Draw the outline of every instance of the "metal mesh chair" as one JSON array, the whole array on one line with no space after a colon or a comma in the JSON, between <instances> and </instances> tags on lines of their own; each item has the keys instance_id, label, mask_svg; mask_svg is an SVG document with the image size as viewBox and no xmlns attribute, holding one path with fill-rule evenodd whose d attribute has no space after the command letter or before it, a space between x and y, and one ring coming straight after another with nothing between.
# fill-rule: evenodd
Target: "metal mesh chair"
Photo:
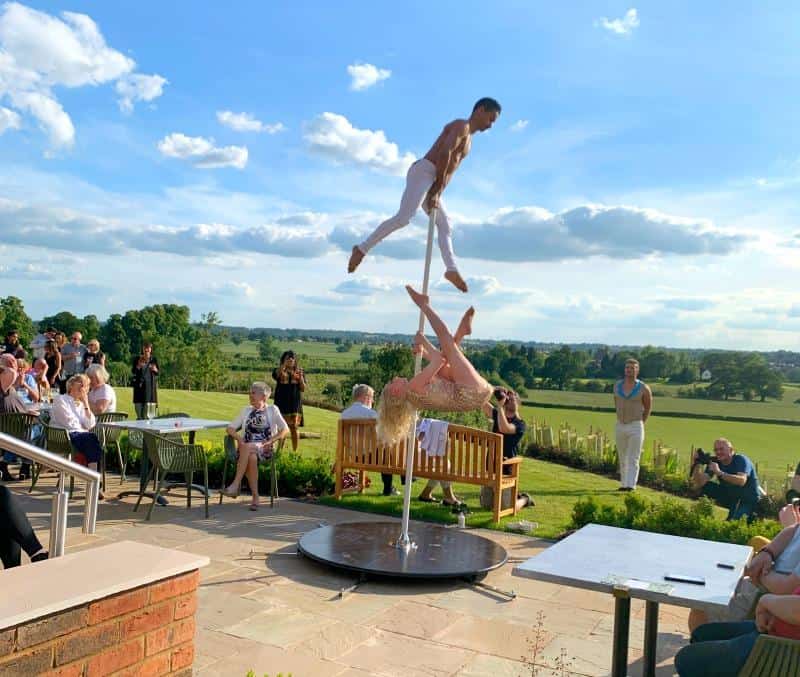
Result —
<instances>
[{"instance_id":1,"label":"metal mesh chair","mask_svg":"<svg viewBox=\"0 0 800 677\"><path fill-rule=\"evenodd\" d=\"M145 450L149 459L151 467L144 486L149 482L150 477L154 477L155 493L147 514L146 519L150 520L153 508L161 494L165 476L169 473L181 473L185 476L187 492L187 509L191 508L191 489L201 490L199 486L192 484L193 472L202 471L204 480L203 491L205 502L205 517L209 518L209 490L207 457L204 449L201 445L191 444L184 444L157 434L146 432L143 438ZM138 511L144 492L143 487L133 511Z\"/></svg>"},{"instance_id":2,"label":"metal mesh chair","mask_svg":"<svg viewBox=\"0 0 800 677\"><path fill-rule=\"evenodd\" d=\"M71 461L74 449L70 441L67 429L51 426L43 423L43 446L49 452L63 456ZM32 472L32 483L29 491L32 492L39 478L41 467L39 464L34 464ZM72 498L74 487L74 477L70 476L70 480L69 497Z\"/></svg>"},{"instance_id":3,"label":"metal mesh chair","mask_svg":"<svg viewBox=\"0 0 800 677\"><path fill-rule=\"evenodd\" d=\"M136 449L142 452L142 477L148 473L148 467L149 463L144 452L144 441L143 439L144 431L136 429L127 430L128 434L128 444L130 448ZM165 414L156 416L155 418L189 418L189 414L181 412ZM183 438L181 433L168 433L163 436L182 443ZM146 482L142 480L142 485L146 486Z\"/></svg>"},{"instance_id":4,"label":"metal mesh chair","mask_svg":"<svg viewBox=\"0 0 800 677\"><path fill-rule=\"evenodd\" d=\"M120 484L124 482L126 478L125 469L126 471L127 459L123 458L121 447L119 443L122 431L122 429L114 426L108 426L104 424L128 419L128 414L123 412L109 412L96 415L96 424L92 430L98 438L105 453L110 447L116 450L121 473ZM102 485L104 491L106 484L106 462L104 453L102 460Z\"/></svg>"},{"instance_id":5,"label":"metal mesh chair","mask_svg":"<svg viewBox=\"0 0 800 677\"><path fill-rule=\"evenodd\" d=\"M778 675L800 675L800 641L761 634L758 638L749 656L738 677L770 677Z\"/></svg>"},{"instance_id":6,"label":"metal mesh chair","mask_svg":"<svg viewBox=\"0 0 800 677\"><path fill-rule=\"evenodd\" d=\"M41 447L42 441L43 430L36 415L28 413L4 413L0 415L0 431L19 440L25 441ZM32 465L27 459L22 459L23 467Z\"/></svg>"},{"instance_id":7,"label":"metal mesh chair","mask_svg":"<svg viewBox=\"0 0 800 677\"><path fill-rule=\"evenodd\" d=\"M224 449L225 453L220 490L219 503L222 504L224 496L222 493L226 485L226 481L227 469L229 461L233 463L234 471L237 466L238 460L238 452L236 442L234 438L226 434L224 440ZM269 465L270 483L270 507L274 507L275 498L278 498L277 471L276 465L277 458L283 447L286 438L282 438L278 442L273 452L272 457L268 460L260 462L260 465Z\"/></svg>"}]
</instances>

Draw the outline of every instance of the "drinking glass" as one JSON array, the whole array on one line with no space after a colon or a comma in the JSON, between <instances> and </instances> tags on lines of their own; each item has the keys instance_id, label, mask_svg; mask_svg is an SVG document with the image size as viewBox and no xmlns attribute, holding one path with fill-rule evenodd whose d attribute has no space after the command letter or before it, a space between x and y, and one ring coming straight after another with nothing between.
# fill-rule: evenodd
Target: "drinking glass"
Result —
<instances>
[{"instance_id":1,"label":"drinking glass","mask_svg":"<svg viewBox=\"0 0 800 677\"><path fill-rule=\"evenodd\" d=\"M157 404L153 403L147 403L146 406L145 414L148 421L150 423L157 413Z\"/></svg>"}]
</instances>

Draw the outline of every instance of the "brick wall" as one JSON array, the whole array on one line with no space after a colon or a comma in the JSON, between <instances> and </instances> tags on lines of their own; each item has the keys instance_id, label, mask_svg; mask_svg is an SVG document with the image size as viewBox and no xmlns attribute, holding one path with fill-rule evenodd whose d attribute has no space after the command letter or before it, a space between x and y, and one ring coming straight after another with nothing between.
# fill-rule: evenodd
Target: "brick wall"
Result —
<instances>
[{"instance_id":1,"label":"brick wall","mask_svg":"<svg viewBox=\"0 0 800 677\"><path fill-rule=\"evenodd\" d=\"M190 675L194 656L195 613L197 605L196 591L200 572L196 570L182 575L166 579L0 631L0 677L19 677L27 675L42 675L66 677L95 677L113 673L122 676Z\"/></svg>"}]
</instances>

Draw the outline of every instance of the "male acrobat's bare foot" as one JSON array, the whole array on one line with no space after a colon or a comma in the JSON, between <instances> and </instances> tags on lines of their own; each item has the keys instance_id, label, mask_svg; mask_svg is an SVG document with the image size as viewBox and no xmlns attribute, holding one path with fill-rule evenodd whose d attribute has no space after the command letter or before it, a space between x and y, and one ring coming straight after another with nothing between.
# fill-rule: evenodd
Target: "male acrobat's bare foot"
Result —
<instances>
[{"instance_id":1,"label":"male acrobat's bare foot","mask_svg":"<svg viewBox=\"0 0 800 677\"><path fill-rule=\"evenodd\" d=\"M469 291L467 285L459 273L455 270L450 270L445 272L444 277L456 287L456 288L465 293Z\"/></svg>"},{"instance_id":2,"label":"male acrobat's bare foot","mask_svg":"<svg viewBox=\"0 0 800 677\"><path fill-rule=\"evenodd\" d=\"M348 273L353 273L361 263L365 255L358 247L359 246L354 246L348 263Z\"/></svg>"},{"instance_id":3,"label":"male acrobat's bare foot","mask_svg":"<svg viewBox=\"0 0 800 677\"><path fill-rule=\"evenodd\" d=\"M406 289L409 295L412 299L416 305L421 307L429 304L429 296L425 295L415 291L410 285L406 285Z\"/></svg>"},{"instance_id":4,"label":"male acrobat's bare foot","mask_svg":"<svg viewBox=\"0 0 800 677\"><path fill-rule=\"evenodd\" d=\"M456 344L460 344L461 339L466 336L471 335L472 331L472 323L475 313L474 307L470 306L465 313L460 322L454 335L454 340Z\"/></svg>"}]
</instances>

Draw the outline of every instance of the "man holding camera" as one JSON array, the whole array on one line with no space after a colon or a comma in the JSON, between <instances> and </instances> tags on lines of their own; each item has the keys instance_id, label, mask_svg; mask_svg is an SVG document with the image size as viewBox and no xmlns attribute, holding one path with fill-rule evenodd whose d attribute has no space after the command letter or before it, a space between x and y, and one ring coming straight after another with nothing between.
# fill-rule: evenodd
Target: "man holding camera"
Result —
<instances>
[{"instance_id":1,"label":"man holding camera","mask_svg":"<svg viewBox=\"0 0 800 677\"><path fill-rule=\"evenodd\" d=\"M526 430L526 425L519 415L519 396L514 391L501 388L496 388L493 393L498 404L496 408L487 402L484 406L484 413L493 420L492 431L503 435L503 459L516 457L519 444ZM535 504L531 496L525 493L520 493L516 498L518 510ZM491 487L481 487L481 504L485 507L492 507Z\"/></svg>"},{"instance_id":2,"label":"man holding camera","mask_svg":"<svg viewBox=\"0 0 800 677\"><path fill-rule=\"evenodd\" d=\"M745 516L751 521L759 499L758 480L754 466L748 457L736 453L730 441L724 438L719 438L714 443L714 456L709 456L700 449L693 451L690 483L692 488L715 501L719 505L729 510L727 520L736 520ZM718 482L712 482L715 477Z\"/></svg>"}]
</instances>

